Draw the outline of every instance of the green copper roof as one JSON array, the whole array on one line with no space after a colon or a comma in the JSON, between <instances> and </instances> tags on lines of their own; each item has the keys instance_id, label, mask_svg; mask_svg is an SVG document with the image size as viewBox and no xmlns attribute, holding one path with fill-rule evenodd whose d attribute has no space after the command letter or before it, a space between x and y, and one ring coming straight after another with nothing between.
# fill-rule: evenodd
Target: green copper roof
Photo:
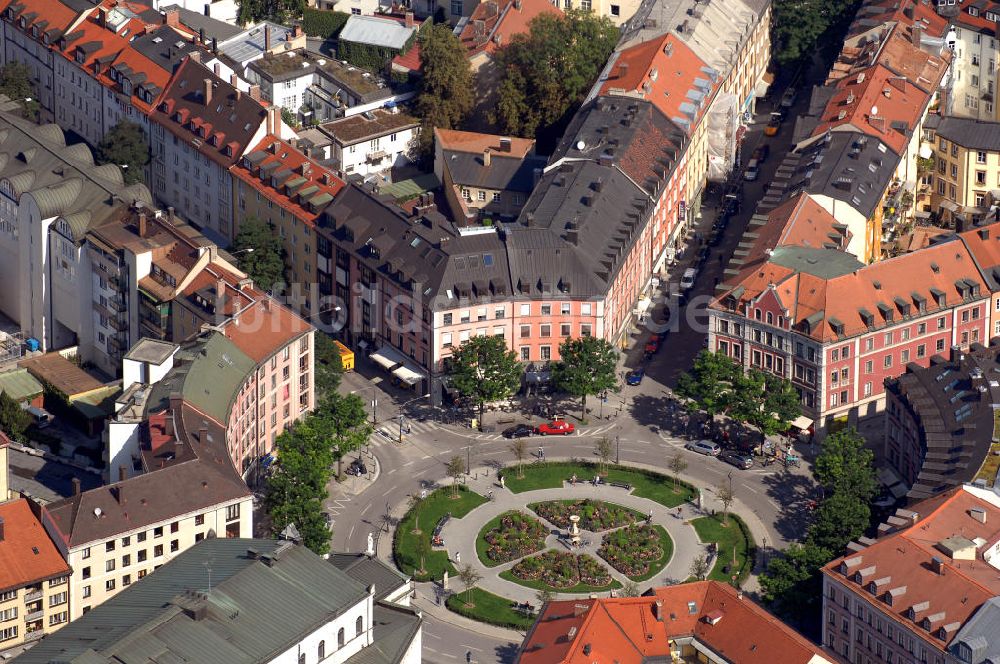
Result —
<instances>
[{"instance_id":1,"label":"green copper roof","mask_svg":"<svg viewBox=\"0 0 1000 664\"><path fill-rule=\"evenodd\" d=\"M801 246L787 245L775 248L770 260L773 263L815 276L822 279L830 279L851 273L865 266L849 253L831 249L820 249Z\"/></svg>"}]
</instances>

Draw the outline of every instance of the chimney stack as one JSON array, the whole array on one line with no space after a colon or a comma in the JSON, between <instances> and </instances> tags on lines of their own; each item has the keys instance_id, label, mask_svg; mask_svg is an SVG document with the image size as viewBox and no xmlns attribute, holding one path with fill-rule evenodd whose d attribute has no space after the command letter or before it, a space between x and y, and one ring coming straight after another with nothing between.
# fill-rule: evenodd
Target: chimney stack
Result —
<instances>
[{"instance_id":1,"label":"chimney stack","mask_svg":"<svg viewBox=\"0 0 1000 664\"><path fill-rule=\"evenodd\" d=\"M490 167L491 163L491 148L486 148L483 153L483 165L486 167Z\"/></svg>"},{"instance_id":2,"label":"chimney stack","mask_svg":"<svg viewBox=\"0 0 1000 664\"><path fill-rule=\"evenodd\" d=\"M81 493L81 482L79 478L73 477L71 481L73 488L73 495L78 497Z\"/></svg>"},{"instance_id":3,"label":"chimney stack","mask_svg":"<svg viewBox=\"0 0 1000 664\"><path fill-rule=\"evenodd\" d=\"M188 56L190 60L194 62L201 63L202 61L202 54L198 51L192 51Z\"/></svg>"},{"instance_id":4,"label":"chimney stack","mask_svg":"<svg viewBox=\"0 0 1000 664\"><path fill-rule=\"evenodd\" d=\"M218 52L218 41L216 37L212 37L212 50L213 54L217 54Z\"/></svg>"},{"instance_id":5,"label":"chimney stack","mask_svg":"<svg viewBox=\"0 0 1000 664\"><path fill-rule=\"evenodd\" d=\"M180 25L179 16L179 9L171 9L163 12L163 24L169 26L176 27Z\"/></svg>"},{"instance_id":6,"label":"chimney stack","mask_svg":"<svg viewBox=\"0 0 1000 664\"><path fill-rule=\"evenodd\" d=\"M118 481L121 482L125 481L127 478L127 471L125 465L119 465L119 476Z\"/></svg>"},{"instance_id":7,"label":"chimney stack","mask_svg":"<svg viewBox=\"0 0 1000 664\"><path fill-rule=\"evenodd\" d=\"M264 30L264 49L265 53L270 52L271 44L270 34L270 30L269 26L265 23Z\"/></svg>"},{"instance_id":8,"label":"chimney stack","mask_svg":"<svg viewBox=\"0 0 1000 664\"><path fill-rule=\"evenodd\" d=\"M408 28L413 27L415 23L414 18L414 13L411 11L407 11L405 14L405 26Z\"/></svg>"},{"instance_id":9,"label":"chimney stack","mask_svg":"<svg viewBox=\"0 0 1000 664\"><path fill-rule=\"evenodd\" d=\"M501 137L499 143L500 148L500 152L510 153L512 149L512 142L510 138L506 137Z\"/></svg>"},{"instance_id":10,"label":"chimney stack","mask_svg":"<svg viewBox=\"0 0 1000 664\"><path fill-rule=\"evenodd\" d=\"M238 77L238 76L234 73L230 75L230 83L232 87L237 88L238 88Z\"/></svg>"},{"instance_id":11,"label":"chimney stack","mask_svg":"<svg viewBox=\"0 0 1000 664\"><path fill-rule=\"evenodd\" d=\"M302 26L297 24L292 26L291 38L294 39L298 38L302 36L303 32Z\"/></svg>"},{"instance_id":12,"label":"chimney stack","mask_svg":"<svg viewBox=\"0 0 1000 664\"><path fill-rule=\"evenodd\" d=\"M175 225L175 210L173 206L168 206L167 211L168 209L168 219L171 225Z\"/></svg>"},{"instance_id":13,"label":"chimney stack","mask_svg":"<svg viewBox=\"0 0 1000 664\"><path fill-rule=\"evenodd\" d=\"M213 83L211 78L205 78L204 81L203 96L205 105L207 106L211 104L212 98Z\"/></svg>"},{"instance_id":14,"label":"chimney stack","mask_svg":"<svg viewBox=\"0 0 1000 664\"><path fill-rule=\"evenodd\" d=\"M199 443L203 444L207 444L208 428L203 426L203 427L199 428L198 437Z\"/></svg>"},{"instance_id":15,"label":"chimney stack","mask_svg":"<svg viewBox=\"0 0 1000 664\"><path fill-rule=\"evenodd\" d=\"M937 556L933 556L930 563L932 571L937 574L943 576L945 573L945 568L943 560Z\"/></svg>"},{"instance_id":16,"label":"chimney stack","mask_svg":"<svg viewBox=\"0 0 1000 664\"><path fill-rule=\"evenodd\" d=\"M653 607L654 616L658 622L664 622L663 609L663 604L662 600L656 600Z\"/></svg>"},{"instance_id":17,"label":"chimney stack","mask_svg":"<svg viewBox=\"0 0 1000 664\"><path fill-rule=\"evenodd\" d=\"M106 28L107 26L107 13L105 9L101 8L98 11L98 23L101 27Z\"/></svg>"},{"instance_id":18,"label":"chimney stack","mask_svg":"<svg viewBox=\"0 0 1000 664\"><path fill-rule=\"evenodd\" d=\"M204 44L205 44L205 32L204 28L200 28L199 31L199 43Z\"/></svg>"},{"instance_id":19,"label":"chimney stack","mask_svg":"<svg viewBox=\"0 0 1000 664\"><path fill-rule=\"evenodd\" d=\"M275 123L275 114L276 106L271 106L267 108L266 117L266 135L271 136L276 134L277 127Z\"/></svg>"},{"instance_id":20,"label":"chimney stack","mask_svg":"<svg viewBox=\"0 0 1000 664\"><path fill-rule=\"evenodd\" d=\"M986 510L982 508L975 507L970 509L970 515L979 522L983 524L987 523L987 514Z\"/></svg>"},{"instance_id":21,"label":"chimney stack","mask_svg":"<svg viewBox=\"0 0 1000 664\"><path fill-rule=\"evenodd\" d=\"M146 237L148 228L147 227L147 217L145 212L138 212L138 233L140 238Z\"/></svg>"},{"instance_id":22,"label":"chimney stack","mask_svg":"<svg viewBox=\"0 0 1000 664\"><path fill-rule=\"evenodd\" d=\"M221 67L220 63L216 62L213 67L213 71L214 73L217 77L221 77Z\"/></svg>"},{"instance_id":23,"label":"chimney stack","mask_svg":"<svg viewBox=\"0 0 1000 664\"><path fill-rule=\"evenodd\" d=\"M250 97L256 101L261 102L261 90L259 85L250 85L248 93Z\"/></svg>"}]
</instances>

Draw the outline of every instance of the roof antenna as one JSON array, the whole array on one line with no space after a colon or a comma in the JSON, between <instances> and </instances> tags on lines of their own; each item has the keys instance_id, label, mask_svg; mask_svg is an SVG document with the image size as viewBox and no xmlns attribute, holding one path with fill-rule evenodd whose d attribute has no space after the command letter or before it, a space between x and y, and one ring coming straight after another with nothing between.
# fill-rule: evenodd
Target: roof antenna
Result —
<instances>
[{"instance_id":1,"label":"roof antenna","mask_svg":"<svg viewBox=\"0 0 1000 664\"><path fill-rule=\"evenodd\" d=\"M207 572L208 583L208 587L207 594L210 595L211 591L211 575L212 571L211 564L212 560L208 560L203 563L205 565Z\"/></svg>"}]
</instances>

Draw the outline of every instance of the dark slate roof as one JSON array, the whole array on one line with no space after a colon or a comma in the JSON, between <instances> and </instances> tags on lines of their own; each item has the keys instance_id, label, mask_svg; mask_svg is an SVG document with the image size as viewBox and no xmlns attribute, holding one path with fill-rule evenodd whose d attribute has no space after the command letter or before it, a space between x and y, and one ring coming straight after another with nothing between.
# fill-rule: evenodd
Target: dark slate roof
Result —
<instances>
[{"instance_id":1,"label":"dark slate roof","mask_svg":"<svg viewBox=\"0 0 1000 664\"><path fill-rule=\"evenodd\" d=\"M507 242L512 283L522 296L537 297L561 291L574 297L603 296L638 237L669 177L683 140L680 130L648 102L622 97L599 97L578 113L515 224L508 226Z\"/></svg>"},{"instance_id":2,"label":"dark slate roof","mask_svg":"<svg viewBox=\"0 0 1000 664\"><path fill-rule=\"evenodd\" d=\"M130 43L131 47L167 72L172 73L182 60L188 55L201 49L168 25L163 25L134 39Z\"/></svg>"},{"instance_id":3,"label":"dark slate roof","mask_svg":"<svg viewBox=\"0 0 1000 664\"><path fill-rule=\"evenodd\" d=\"M932 357L928 368L911 363L904 374L886 383L887 389L901 399L918 423L924 456L917 479L907 497L912 500L920 500L973 480L990 450L994 431L993 403L1000 403L1000 347L985 348L975 343L970 351L953 360L938 356Z\"/></svg>"},{"instance_id":4,"label":"dark slate roof","mask_svg":"<svg viewBox=\"0 0 1000 664\"><path fill-rule=\"evenodd\" d=\"M950 117L942 117L937 127L937 135L948 140L956 143L966 148L987 151L1000 151L1000 123L994 122L986 122L968 118Z\"/></svg>"},{"instance_id":5,"label":"dark slate roof","mask_svg":"<svg viewBox=\"0 0 1000 664\"><path fill-rule=\"evenodd\" d=\"M277 654L291 648L320 624L366 600L366 587L302 546L291 543L257 539L207 539L184 552L164 566L44 640L17 660L23 664L145 662L186 662L190 664L236 664L269 661Z\"/></svg>"},{"instance_id":6,"label":"dark slate roof","mask_svg":"<svg viewBox=\"0 0 1000 664\"><path fill-rule=\"evenodd\" d=\"M777 182L778 186L784 186L783 201L793 198L803 191L815 195L826 195L849 204L867 217L871 216L882 197L892 178L900 157L882 141L856 131L836 131L827 133L799 151L788 156L782 161L782 170L789 166L794 170L786 180Z\"/></svg>"},{"instance_id":7,"label":"dark slate roof","mask_svg":"<svg viewBox=\"0 0 1000 664\"><path fill-rule=\"evenodd\" d=\"M492 154L490 166L484 166L483 154L475 154L465 151L446 150L443 154L445 167L451 171L452 179L458 185L498 190L529 192L533 189L534 170L544 168L546 160L540 157L529 157L522 159Z\"/></svg>"},{"instance_id":8,"label":"dark slate roof","mask_svg":"<svg viewBox=\"0 0 1000 664\"><path fill-rule=\"evenodd\" d=\"M410 216L395 205L356 185L351 185L342 190L320 218L320 230L335 238L338 244L354 254L370 268L388 276L398 284L416 289L424 299L439 296L449 299L479 294L501 295L510 293L509 276L506 254L498 234L491 229L476 229L473 234L461 235L445 217L436 211L416 211Z\"/></svg>"},{"instance_id":9,"label":"dark slate roof","mask_svg":"<svg viewBox=\"0 0 1000 664\"><path fill-rule=\"evenodd\" d=\"M242 94L228 82L222 80L202 64L189 58L181 63L155 111L151 115L151 120L163 126L181 140L191 143L206 157L224 167L232 166L245 151L265 119L266 111L262 105L247 94ZM213 87L210 103L205 103L205 80L211 80ZM193 125L195 121L208 128L208 136L200 136ZM210 139L215 136L215 145Z\"/></svg>"},{"instance_id":10,"label":"dark slate roof","mask_svg":"<svg viewBox=\"0 0 1000 664\"><path fill-rule=\"evenodd\" d=\"M239 27L230 24L223 21L206 16L202 13L188 9L178 4L161 6L160 10L164 12L177 9L182 24L197 32L204 29L207 41L214 38L220 41L232 38L242 31Z\"/></svg>"},{"instance_id":11,"label":"dark slate roof","mask_svg":"<svg viewBox=\"0 0 1000 664\"><path fill-rule=\"evenodd\" d=\"M421 616L413 609L383 602L376 602L373 609L374 627L374 643L348 659L344 664L397 664L402 661L423 622Z\"/></svg>"}]
</instances>

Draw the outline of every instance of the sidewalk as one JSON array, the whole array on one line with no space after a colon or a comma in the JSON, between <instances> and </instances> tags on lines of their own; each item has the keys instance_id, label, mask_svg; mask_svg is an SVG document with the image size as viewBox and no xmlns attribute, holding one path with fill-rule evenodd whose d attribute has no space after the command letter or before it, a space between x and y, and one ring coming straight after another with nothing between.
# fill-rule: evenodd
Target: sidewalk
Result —
<instances>
[{"instance_id":1,"label":"sidewalk","mask_svg":"<svg viewBox=\"0 0 1000 664\"><path fill-rule=\"evenodd\" d=\"M505 639L515 643L522 642L526 632L494 626L467 618L456 613L447 608L444 603L449 594L460 592L461 588L452 587L451 591L443 591L438 583L428 582L415 582L416 596L411 603L416 608L432 616L439 621L464 629L482 634L495 639Z\"/></svg>"}]
</instances>

